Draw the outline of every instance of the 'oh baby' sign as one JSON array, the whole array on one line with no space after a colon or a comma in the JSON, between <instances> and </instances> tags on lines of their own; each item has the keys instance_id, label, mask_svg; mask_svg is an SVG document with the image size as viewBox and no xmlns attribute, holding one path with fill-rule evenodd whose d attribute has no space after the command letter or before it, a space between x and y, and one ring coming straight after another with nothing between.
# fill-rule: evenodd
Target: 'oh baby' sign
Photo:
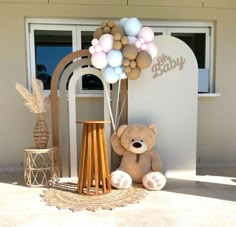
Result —
<instances>
[{"instance_id":1,"label":"'oh baby' sign","mask_svg":"<svg viewBox=\"0 0 236 227\"><path fill-rule=\"evenodd\" d=\"M157 58L157 62L152 66L153 78L155 78L164 74L176 68L181 71L182 70L183 70L185 62L186 62L185 58L182 56L175 58L171 58L173 57L163 54L158 57Z\"/></svg>"}]
</instances>

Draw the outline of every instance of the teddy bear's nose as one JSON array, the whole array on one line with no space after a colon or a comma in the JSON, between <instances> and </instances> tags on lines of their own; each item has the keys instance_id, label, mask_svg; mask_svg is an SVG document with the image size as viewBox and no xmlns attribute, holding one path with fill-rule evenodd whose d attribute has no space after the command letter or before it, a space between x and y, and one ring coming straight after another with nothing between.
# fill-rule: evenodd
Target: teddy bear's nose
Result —
<instances>
[{"instance_id":1,"label":"teddy bear's nose","mask_svg":"<svg viewBox=\"0 0 236 227\"><path fill-rule=\"evenodd\" d=\"M139 148L143 145L139 142L135 142L134 144L133 142L133 146L136 148Z\"/></svg>"}]
</instances>

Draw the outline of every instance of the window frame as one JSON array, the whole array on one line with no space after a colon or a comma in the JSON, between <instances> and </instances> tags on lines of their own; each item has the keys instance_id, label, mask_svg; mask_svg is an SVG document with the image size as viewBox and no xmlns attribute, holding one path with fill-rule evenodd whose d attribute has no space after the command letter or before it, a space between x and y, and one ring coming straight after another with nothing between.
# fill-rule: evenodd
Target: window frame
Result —
<instances>
[{"instance_id":1,"label":"window frame","mask_svg":"<svg viewBox=\"0 0 236 227\"><path fill-rule=\"evenodd\" d=\"M168 35L171 30L176 32L183 33L199 33L203 31L206 32L205 63L205 68L209 67L209 87L207 95L215 92L214 69L213 65L214 61L214 34L214 22L208 22L186 21L150 21L140 21L144 26L148 26L152 28L154 32L161 32ZM31 28L32 25L39 27L44 27L50 26L51 29L54 26L70 26L75 27L75 37L72 37L73 40L76 39L75 42L76 47L73 47L73 51L77 49L81 48L81 35L80 37L82 31L87 31L91 28L95 29L100 26L102 20L88 20L66 19L56 19L34 18L26 18L26 36L27 58L27 68L28 88L31 89L31 77L34 76L31 69L35 70L35 65L34 54L35 54L33 48L31 48L33 39L29 34L32 33ZM81 80L78 86L78 90L79 94L84 95L99 95L103 92L100 90L83 90ZM73 43L74 46L74 40Z\"/></svg>"},{"instance_id":2,"label":"window frame","mask_svg":"<svg viewBox=\"0 0 236 227\"><path fill-rule=\"evenodd\" d=\"M30 90L32 85L32 84L31 80L32 76L36 76L35 59L35 40L34 31L37 30L64 31L71 31L72 33L72 51L75 51L76 49L76 38L75 33L76 35L76 29L75 27L70 25L48 24L36 24L30 23L28 29L29 27L29 38L28 42L29 50L29 59L27 58L29 60L28 67L28 86ZM50 92L50 90L44 90L44 92L47 96Z\"/></svg>"},{"instance_id":3,"label":"window frame","mask_svg":"<svg viewBox=\"0 0 236 227\"><path fill-rule=\"evenodd\" d=\"M81 49L82 41L82 32L85 31L94 31L99 27L96 25L78 25L80 26L76 26L77 32L77 45L78 49ZM82 84L83 86L82 80L82 76L79 80L78 87L78 93L81 95L87 95L91 94L96 95L101 95L103 94L103 90L83 90Z\"/></svg>"},{"instance_id":4,"label":"window frame","mask_svg":"<svg viewBox=\"0 0 236 227\"><path fill-rule=\"evenodd\" d=\"M208 81L209 79L208 88L208 92L205 93L208 94L213 93L215 92L214 83L214 76L213 61L214 63L213 56L213 49L214 37L212 36L214 29L214 24L209 22L203 23L203 22L199 24L196 22L197 23L189 22L176 22L170 23L172 22L165 22L167 23L162 22L159 26L152 27L153 31L162 33L164 35L170 35L173 33L203 33L206 35L205 46L205 68L210 70L209 71L209 76Z\"/></svg>"}]
</instances>

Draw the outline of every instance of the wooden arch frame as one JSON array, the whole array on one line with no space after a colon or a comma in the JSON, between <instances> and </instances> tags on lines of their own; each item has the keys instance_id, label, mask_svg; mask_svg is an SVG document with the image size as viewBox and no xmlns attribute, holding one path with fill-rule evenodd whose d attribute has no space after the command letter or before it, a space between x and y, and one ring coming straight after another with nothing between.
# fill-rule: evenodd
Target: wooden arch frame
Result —
<instances>
[{"instance_id":1,"label":"wooden arch frame","mask_svg":"<svg viewBox=\"0 0 236 227\"><path fill-rule=\"evenodd\" d=\"M67 65L69 65L68 68L70 67L70 62L79 61L78 66L80 67L83 65L91 65L91 61L90 59L91 55L88 50L89 49L84 49L82 50L78 50L69 54L62 59L58 64L55 69L52 76L51 85L51 110L52 132L52 142L53 146L57 146L60 153L60 147L59 124L59 115L58 110L59 112L58 91L58 80L62 72ZM121 85L120 101L121 103L125 103L123 111L121 115L120 121L120 125L121 124L127 123L127 80L122 80ZM118 156L113 152L112 154L111 152L111 169L116 169L119 165L120 161L120 157ZM69 176L69 172L64 170L63 169L62 176ZM68 168L66 167L70 164L68 164L67 163L64 169ZM113 98L115 98L115 96L113 93ZM88 57L84 59L83 58L83 57ZM114 89L115 91L115 87L114 85Z\"/></svg>"},{"instance_id":2,"label":"wooden arch frame","mask_svg":"<svg viewBox=\"0 0 236 227\"><path fill-rule=\"evenodd\" d=\"M85 50L80 50L73 52L66 56L59 62L54 71L52 76L51 85L51 110L52 130L52 140L53 146L59 147L59 125L58 106L58 94L57 92L58 80L61 73L65 67L67 65L71 62L78 58L87 57L91 56L91 55L88 50L89 49L83 49Z\"/></svg>"}]
</instances>

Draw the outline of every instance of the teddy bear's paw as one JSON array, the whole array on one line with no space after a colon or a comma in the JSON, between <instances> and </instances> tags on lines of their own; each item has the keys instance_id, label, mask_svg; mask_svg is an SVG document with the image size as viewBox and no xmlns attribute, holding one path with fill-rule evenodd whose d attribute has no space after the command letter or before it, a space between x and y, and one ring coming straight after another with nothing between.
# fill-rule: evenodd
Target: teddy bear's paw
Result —
<instances>
[{"instance_id":1,"label":"teddy bear's paw","mask_svg":"<svg viewBox=\"0 0 236 227\"><path fill-rule=\"evenodd\" d=\"M111 173L111 182L112 186L118 189L125 189L130 187L132 183L132 181L131 177L127 173L120 170L117 170Z\"/></svg>"},{"instance_id":2,"label":"teddy bear's paw","mask_svg":"<svg viewBox=\"0 0 236 227\"><path fill-rule=\"evenodd\" d=\"M147 174L143 177L142 181L144 186L144 187L150 190L160 190L164 187L166 183L166 179L164 175L162 173L158 172L151 172Z\"/></svg>"}]
</instances>

